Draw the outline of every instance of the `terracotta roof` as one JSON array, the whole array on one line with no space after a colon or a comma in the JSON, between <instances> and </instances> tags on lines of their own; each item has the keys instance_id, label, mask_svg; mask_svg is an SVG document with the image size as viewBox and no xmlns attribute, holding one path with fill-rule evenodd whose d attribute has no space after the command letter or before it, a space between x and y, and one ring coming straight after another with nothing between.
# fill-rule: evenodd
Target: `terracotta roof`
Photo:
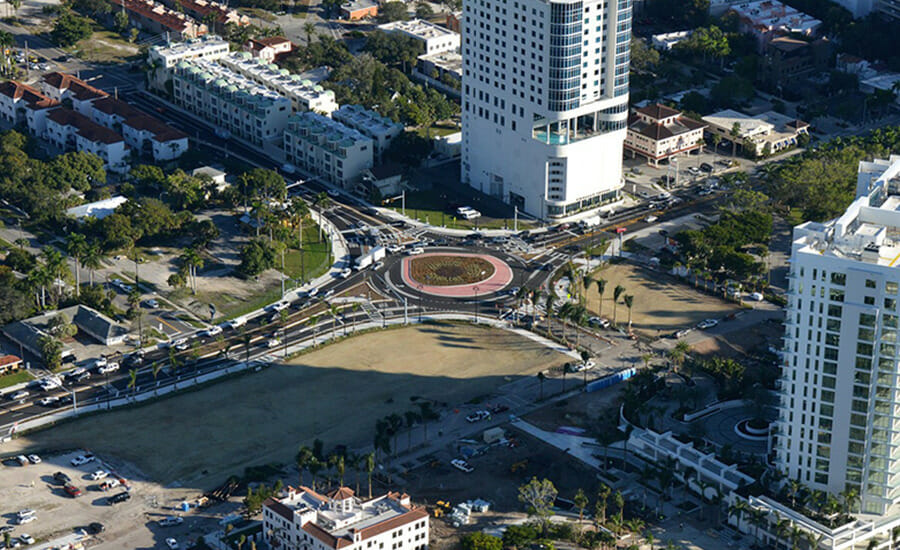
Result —
<instances>
[{"instance_id":1,"label":"terracotta roof","mask_svg":"<svg viewBox=\"0 0 900 550\"><path fill-rule=\"evenodd\" d=\"M311 521L302 526L303 530L323 543L331 548L337 549L352 545L352 541L344 537L335 537L313 522Z\"/></svg>"},{"instance_id":2,"label":"terracotta roof","mask_svg":"<svg viewBox=\"0 0 900 550\"><path fill-rule=\"evenodd\" d=\"M263 507L267 507L280 516L292 522L294 517L292 509L278 500L270 497L263 502Z\"/></svg>"},{"instance_id":3,"label":"terracotta roof","mask_svg":"<svg viewBox=\"0 0 900 550\"><path fill-rule=\"evenodd\" d=\"M108 115L116 115L124 119L143 115L146 114L125 102L113 97L106 97L92 103L92 107Z\"/></svg>"},{"instance_id":4,"label":"terracotta roof","mask_svg":"<svg viewBox=\"0 0 900 550\"><path fill-rule=\"evenodd\" d=\"M60 103L44 95L38 90L28 85L15 81L7 81L0 84L0 93L16 100L23 99L31 108L38 109L43 109L55 106Z\"/></svg>"},{"instance_id":5,"label":"terracotta roof","mask_svg":"<svg viewBox=\"0 0 900 550\"><path fill-rule=\"evenodd\" d=\"M668 138L693 131L698 129L707 127L707 124L683 116L679 116L674 123L665 125L657 123L648 123L641 119L639 115L633 114L629 119L628 129L633 132L637 132L654 140L659 140Z\"/></svg>"},{"instance_id":6,"label":"terracotta roof","mask_svg":"<svg viewBox=\"0 0 900 550\"><path fill-rule=\"evenodd\" d=\"M657 120L679 115L681 112L658 103L656 104L648 105L637 110L639 112Z\"/></svg>"},{"instance_id":7,"label":"terracotta roof","mask_svg":"<svg viewBox=\"0 0 900 550\"><path fill-rule=\"evenodd\" d=\"M226 23L232 22L240 25L249 24L249 18L236 11L216 2L208 2L204 0L176 0L186 11L193 12L201 19L210 14L214 15L217 22Z\"/></svg>"},{"instance_id":8,"label":"terracotta roof","mask_svg":"<svg viewBox=\"0 0 900 550\"><path fill-rule=\"evenodd\" d=\"M790 122L786 123L786 126L791 128L798 129L809 127L809 123L806 122L798 119L797 119Z\"/></svg>"},{"instance_id":9,"label":"terracotta roof","mask_svg":"<svg viewBox=\"0 0 900 550\"><path fill-rule=\"evenodd\" d=\"M327 502L329 498L317 492L312 489L302 485L301 484L298 488L299 491L307 493L314 498L318 500L323 503Z\"/></svg>"},{"instance_id":10,"label":"terracotta roof","mask_svg":"<svg viewBox=\"0 0 900 550\"><path fill-rule=\"evenodd\" d=\"M169 29L177 32L196 35L205 34L207 30L205 24L197 24L189 17L156 3L151 0L112 0L111 3L118 7L124 7L124 9L151 20Z\"/></svg>"},{"instance_id":11,"label":"terracotta roof","mask_svg":"<svg viewBox=\"0 0 900 550\"><path fill-rule=\"evenodd\" d=\"M69 74L58 72L46 74L43 78L43 82L61 91L68 90L71 95L80 100L88 100L97 98L108 97L107 93L90 85L83 81Z\"/></svg>"},{"instance_id":12,"label":"terracotta roof","mask_svg":"<svg viewBox=\"0 0 900 550\"><path fill-rule=\"evenodd\" d=\"M0 367L5 367L16 364L22 362L22 359L17 356L13 355L6 355L1 357L0 358Z\"/></svg>"},{"instance_id":13,"label":"terracotta roof","mask_svg":"<svg viewBox=\"0 0 900 550\"><path fill-rule=\"evenodd\" d=\"M787 53L799 50L808 47L810 43L800 40L794 39L787 37L778 37L769 42L769 46L771 47Z\"/></svg>"},{"instance_id":14,"label":"terracotta roof","mask_svg":"<svg viewBox=\"0 0 900 550\"><path fill-rule=\"evenodd\" d=\"M79 135L93 142L101 142L107 144L117 143L123 141L122 136L115 132L98 124L81 114L73 110L65 108L58 108L51 111L48 116L49 119L58 124L65 126L70 126L77 129Z\"/></svg>"},{"instance_id":15,"label":"terracotta roof","mask_svg":"<svg viewBox=\"0 0 900 550\"><path fill-rule=\"evenodd\" d=\"M165 142L182 139L189 137L187 134L176 129L149 115L143 113L137 116L126 119L123 124L140 131L146 131L153 134L153 139L159 142Z\"/></svg>"},{"instance_id":16,"label":"terracotta roof","mask_svg":"<svg viewBox=\"0 0 900 550\"><path fill-rule=\"evenodd\" d=\"M341 487L333 491L328 494L328 497L334 500L343 500L354 497L354 491L348 487Z\"/></svg>"},{"instance_id":17,"label":"terracotta roof","mask_svg":"<svg viewBox=\"0 0 900 550\"><path fill-rule=\"evenodd\" d=\"M427 511L423 508L415 508L410 511L378 523L360 530L359 533L362 539L370 538L420 519L428 517Z\"/></svg>"}]
</instances>

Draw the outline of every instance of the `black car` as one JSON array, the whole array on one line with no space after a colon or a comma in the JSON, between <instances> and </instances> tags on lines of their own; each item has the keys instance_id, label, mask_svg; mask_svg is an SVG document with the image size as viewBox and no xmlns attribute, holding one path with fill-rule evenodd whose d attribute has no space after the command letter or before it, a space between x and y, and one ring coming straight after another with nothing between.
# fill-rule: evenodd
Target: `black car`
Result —
<instances>
[{"instance_id":1,"label":"black car","mask_svg":"<svg viewBox=\"0 0 900 550\"><path fill-rule=\"evenodd\" d=\"M712 172L714 167L710 164L705 162L700 164L700 169L706 172Z\"/></svg>"},{"instance_id":2,"label":"black car","mask_svg":"<svg viewBox=\"0 0 900 550\"><path fill-rule=\"evenodd\" d=\"M127 501L131 498L131 494L128 492L123 492L113 495L107 498L107 503L111 505L116 504Z\"/></svg>"},{"instance_id":3,"label":"black car","mask_svg":"<svg viewBox=\"0 0 900 550\"><path fill-rule=\"evenodd\" d=\"M97 522L93 522L88 525L87 530L88 533L93 535L101 533L105 530L105 526L101 523Z\"/></svg>"},{"instance_id":4,"label":"black car","mask_svg":"<svg viewBox=\"0 0 900 550\"><path fill-rule=\"evenodd\" d=\"M69 476L63 472L59 471L53 475L53 479L57 482L61 484L68 484L71 480L70 476Z\"/></svg>"}]
</instances>

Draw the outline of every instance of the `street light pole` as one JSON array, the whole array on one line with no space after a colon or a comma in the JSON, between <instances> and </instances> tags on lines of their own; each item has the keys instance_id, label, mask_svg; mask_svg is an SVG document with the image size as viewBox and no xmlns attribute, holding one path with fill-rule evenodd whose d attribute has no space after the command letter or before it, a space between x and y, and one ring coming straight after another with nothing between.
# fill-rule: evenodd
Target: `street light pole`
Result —
<instances>
[{"instance_id":1,"label":"street light pole","mask_svg":"<svg viewBox=\"0 0 900 550\"><path fill-rule=\"evenodd\" d=\"M478 292L479 288L476 284L476 286L473 286L474 298L473 306L475 319L475 324L479 323L478 322Z\"/></svg>"},{"instance_id":2,"label":"street light pole","mask_svg":"<svg viewBox=\"0 0 900 550\"><path fill-rule=\"evenodd\" d=\"M419 322L421 325L422 321L422 299L423 285L418 283L417 288L419 292Z\"/></svg>"}]
</instances>

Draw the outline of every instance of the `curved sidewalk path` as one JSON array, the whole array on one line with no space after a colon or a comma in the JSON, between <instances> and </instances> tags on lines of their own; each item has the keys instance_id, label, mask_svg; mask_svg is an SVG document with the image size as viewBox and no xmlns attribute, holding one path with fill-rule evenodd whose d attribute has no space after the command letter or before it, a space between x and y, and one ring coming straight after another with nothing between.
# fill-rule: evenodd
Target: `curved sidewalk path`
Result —
<instances>
[{"instance_id":1,"label":"curved sidewalk path","mask_svg":"<svg viewBox=\"0 0 900 550\"><path fill-rule=\"evenodd\" d=\"M481 296L497 292L509 284L513 279L513 271L505 262L493 256L486 254L475 254L443 252L439 253L429 253L416 256L407 256L402 259L401 274L404 284L417 291L435 296L455 298L461 298ZM481 259L490 263L494 268L494 273L486 279L476 283L446 286L428 285L415 280L411 275L411 264L413 260L441 256L468 257Z\"/></svg>"}]
</instances>

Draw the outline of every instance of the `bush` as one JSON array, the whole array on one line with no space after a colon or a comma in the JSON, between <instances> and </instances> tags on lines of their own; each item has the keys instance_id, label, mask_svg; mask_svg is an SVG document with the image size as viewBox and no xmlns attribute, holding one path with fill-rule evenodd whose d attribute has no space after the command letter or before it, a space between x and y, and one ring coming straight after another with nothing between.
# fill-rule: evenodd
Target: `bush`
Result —
<instances>
[{"instance_id":1,"label":"bush","mask_svg":"<svg viewBox=\"0 0 900 550\"><path fill-rule=\"evenodd\" d=\"M86 18L78 16L70 12L63 12L57 19L51 32L51 36L57 44L64 47L71 46L79 41L87 38L92 35L92 28L91 21Z\"/></svg>"},{"instance_id":2,"label":"bush","mask_svg":"<svg viewBox=\"0 0 900 550\"><path fill-rule=\"evenodd\" d=\"M463 550L502 550L503 544L500 538L480 532L476 532L474 533L469 533L462 537L461 544Z\"/></svg>"},{"instance_id":3,"label":"bush","mask_svg":"<svg viewBox=\"0 0 900 550\"><path fill-rule=\"evenodd\" d=\"M512 525L507 527L503 534L502 541L504 547L516 547L520 548L529 544L537 539L539 534L537 526L530 524Z\"/></svg>"}]
</instances>

